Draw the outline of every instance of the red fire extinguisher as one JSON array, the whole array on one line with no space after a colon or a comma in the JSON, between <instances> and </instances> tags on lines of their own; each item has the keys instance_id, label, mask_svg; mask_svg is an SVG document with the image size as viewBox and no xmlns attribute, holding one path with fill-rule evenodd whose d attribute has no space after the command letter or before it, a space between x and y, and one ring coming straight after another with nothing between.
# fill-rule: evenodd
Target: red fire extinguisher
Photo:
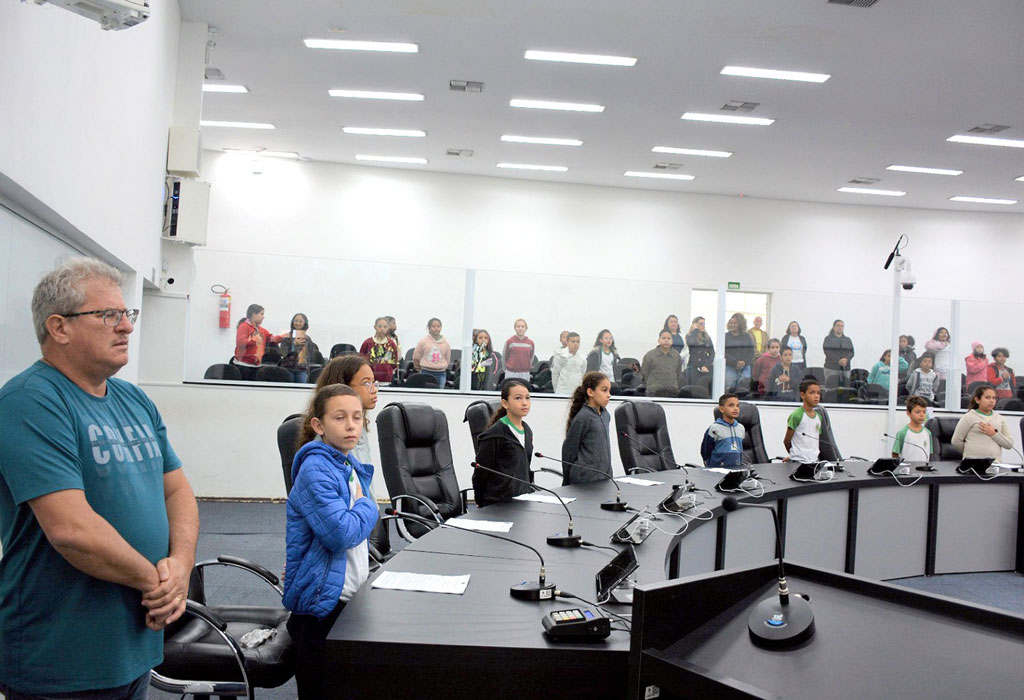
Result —
<instances>
[{"instance_id":1,"label":"red fire extinguisher","mask_svg":"<svg viewBox=\"0 0 1024 700\"><path fill-rule=\"evenodd\" d=\"M210 290L215 293L219 293L219 328L230 328L231 322L231 297L228 289L222 285L213 285Z\"/></svg>"}]
</instances>

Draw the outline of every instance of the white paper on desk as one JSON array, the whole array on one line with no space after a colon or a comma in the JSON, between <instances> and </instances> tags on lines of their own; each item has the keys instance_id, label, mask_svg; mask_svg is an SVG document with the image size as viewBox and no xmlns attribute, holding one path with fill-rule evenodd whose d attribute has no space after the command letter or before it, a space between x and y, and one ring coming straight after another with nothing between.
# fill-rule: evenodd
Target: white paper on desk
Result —
<instances>
[{"instance_id":1,"label":"white paper on desk","mask_svg":"<svg viewBox=\"0 0 1024 700\"><path fill-rule=\"evenodd\" d=\"M484 532L507 533L512 529L513 522L483 520L470 520L457 518L446 521L446 525L463 529L480 531Z\"/></svg>"},{"instance_id":2,"label":"white paper on desk","mask_svg":"<svg viewBox=\"0 0 1024 700\"><path fill-rule=\"evenodd\" d=\"M665 483L665 482L643 479L629 476L615 478L616 482L640 486L646 486L661 485Z\"/></svg>"},{"instance_id":3,"label":"white paper on desk","mask_svg":"<svg viewBox=\"0 0 1024 700\"><path fill-rule=\"evenodd\" d=\"M725 474L729 474L734 472L737 470L722 468L709 468L711 467L705 469L702 471L711 472Z\"/></svg>"},{"instance_id":4,"label":"white paper on desk","mask_svg":"<svg viewBox=\"0 0 1024 700\"><path fill-rule=\"evenodd\" d=\"M543 503L556 504L561 503L558 499L552 496L534 493L527 493L515 497L515 500L530 501ZM571 503L577 499L574 497L566 497L562 499L565 503Z\"/></svg>"},{"instance_id":5,"label":"white paper on desk","mask_svg":"<svg viewBox=\"0 0 1024 700\"><path fill-rule=\"evenodd\" d=\"M451 576L405 572L384 571L372 583L373 588L410 591L440 593L462 595L468 586L470 575L455 575Z\"/></svg>"}]
</instances>

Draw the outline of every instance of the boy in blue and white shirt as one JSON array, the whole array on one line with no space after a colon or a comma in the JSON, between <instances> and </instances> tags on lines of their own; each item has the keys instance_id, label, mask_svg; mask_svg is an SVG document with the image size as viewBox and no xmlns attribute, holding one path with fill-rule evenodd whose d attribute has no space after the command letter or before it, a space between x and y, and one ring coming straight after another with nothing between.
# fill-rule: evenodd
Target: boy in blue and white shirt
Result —
<instances>
[{"instance_id":1,"label":"boy in blue and white shirt","mask_svg":"<svg viewBox=\"0 0 1024 700\"><path fill-rule=\"evenodd\" d=\"M721 416L706 430L701 446L701 455L707 468L741 469L743 464L743 444L745 429L737 420L740 413L740 405L738 397L730 392L721 396L719 400L719 409Z\"/></svg>"}]
</instances>

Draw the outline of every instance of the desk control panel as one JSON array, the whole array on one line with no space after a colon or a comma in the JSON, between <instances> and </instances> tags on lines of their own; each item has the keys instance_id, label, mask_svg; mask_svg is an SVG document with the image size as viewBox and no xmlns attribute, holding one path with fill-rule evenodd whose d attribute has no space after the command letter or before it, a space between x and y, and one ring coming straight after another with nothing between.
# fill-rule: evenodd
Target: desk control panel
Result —
<instances>
[{"instance_id":1,"label":"desk control panel","mask_svg":"<svg viewBox=\"0 0 1024 700\"><path fill-rule=\"evenodd\" d=\"M545 635L552 639L560 640L605 639L611 634L610 619L599 614L592 609L586 608L577 608L550 612L541 619Z\"/></svg>"}]
</instances>

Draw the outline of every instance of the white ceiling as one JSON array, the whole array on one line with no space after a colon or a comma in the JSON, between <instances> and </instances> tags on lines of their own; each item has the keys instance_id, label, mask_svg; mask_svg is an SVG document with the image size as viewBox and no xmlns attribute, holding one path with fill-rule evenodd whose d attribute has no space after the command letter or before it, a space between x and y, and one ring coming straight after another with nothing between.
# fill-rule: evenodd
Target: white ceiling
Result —
<instances>
[{"instance_id":1,"label":"white ceiling","mask_svg":"<svg viewBox=\"0 0 1024 700\"><path fill-rule=\"evenodd\" d=\"M946 138L988 122L1012 127L994 136L1024 140L1024 0L880 0L871 8L842 6L821 0L179 0L184 20L204 21L218 29L211 65L223 71L226 82L247 85L250 94L205 94L203 119L274 123L274 132L204 127L204 146L296 151L312 160L354 164L356 153L424 157L427 166L396 166L429 171L723 195L972 211L1022 212L1024 198L1024 149L948 143ZM761 103L751 115L777 119L767 128L681 121L683 111L716 112L730 99ZM304 37L411 42L420 45L417 55L307 49ZM523 60L527 48L638 57L634 68L563 64ZM725 64L826 73L832 78L822 85L719 75ZM508 100L519 97L605 104L602 114L513 109ZM330 98L329 88L417 92L427 96L423 103ZM697 176L692 182L624 178L626 170L652 171L656 162L682 163L678 172ZM374 126L425 130L426 139L345 135L341 126ZM583 139L583 147L557 147L500 142L503 133ZM903 198L837 193L856 177L881 178L874 188L907 191ZM651 153L656 145L733 151L729 159ZM892 164L960 169L964 174L952 177L885 171ZM498 162L565 165L565 173L509 171L496 168ZM947 201L954 194L1021 200L1013 206L966 204ZM484 81L480 95L449 91L449 79ZM472 158L446 156L447 148L473 149Z\"/></svg>"}]
</instances>

